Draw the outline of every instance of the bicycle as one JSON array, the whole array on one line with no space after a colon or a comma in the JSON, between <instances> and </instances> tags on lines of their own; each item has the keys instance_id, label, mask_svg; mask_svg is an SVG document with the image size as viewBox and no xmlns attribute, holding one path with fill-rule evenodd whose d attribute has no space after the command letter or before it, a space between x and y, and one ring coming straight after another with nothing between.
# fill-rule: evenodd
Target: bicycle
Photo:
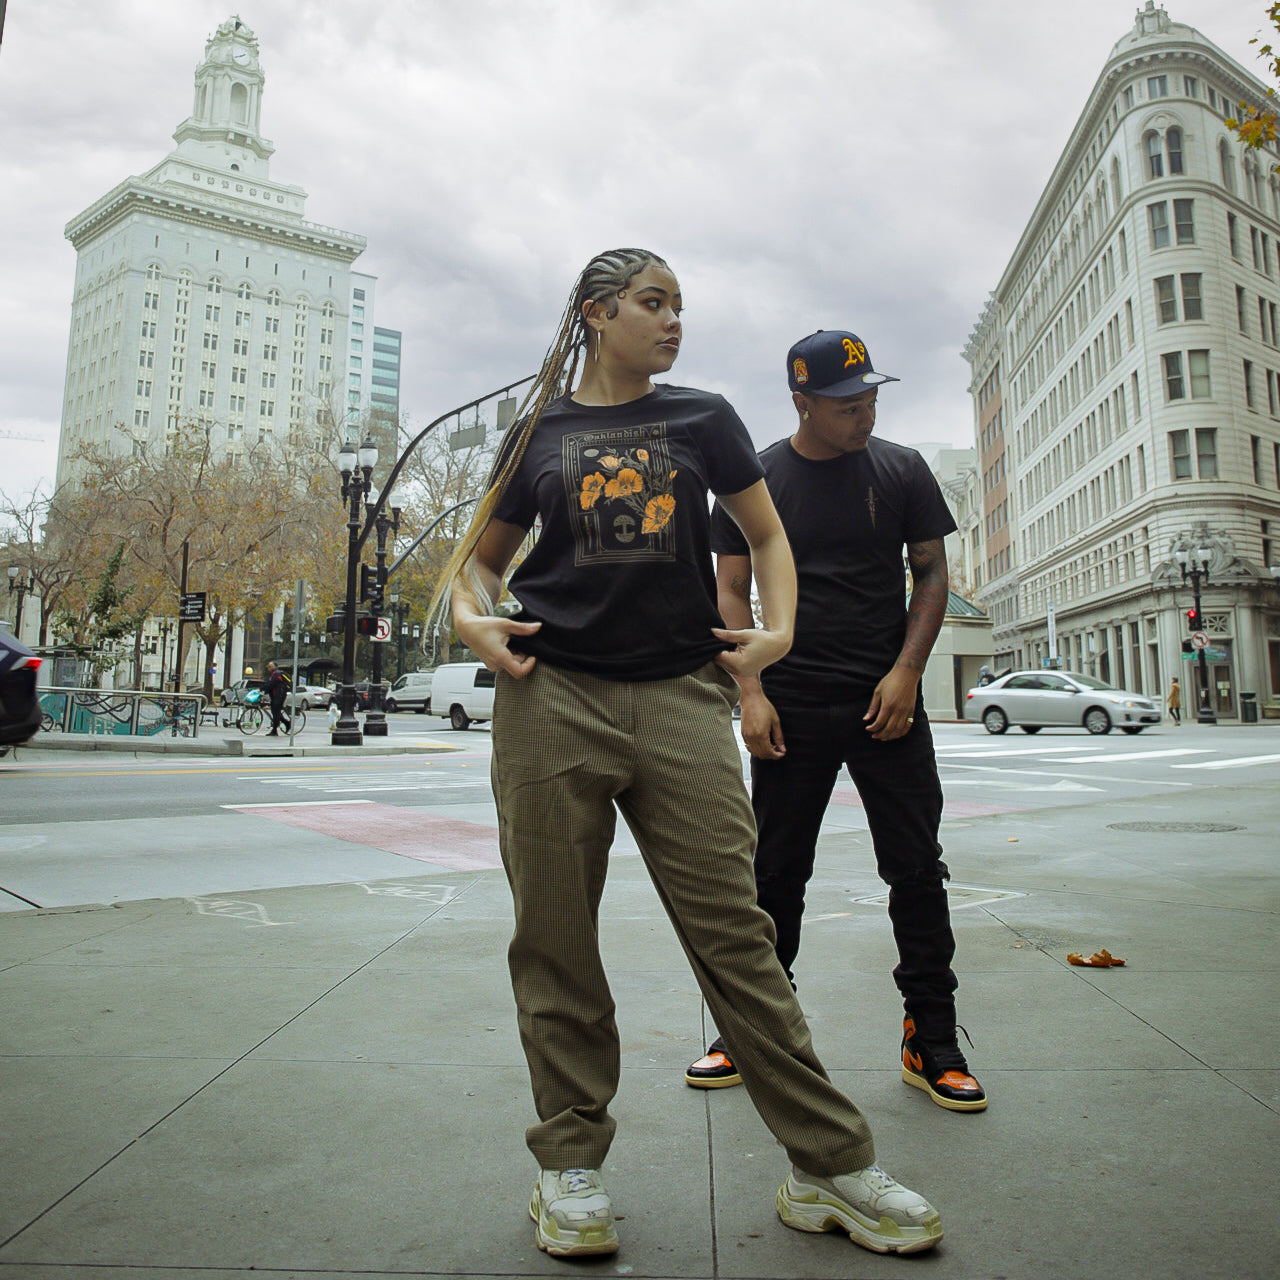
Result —
<instances>
[{"instance_id":1,"label":"bicycle","mask_svg":"<svg viewBox=\"0 0 1280 1280\"><path fill-rule=\"evenodd\" d=\"M236 727L247 735L255 734L272 721L269 705L264 707L260 691L252 689L246 696L240 712L235 722ZM300 733L305 727L306 713L298 707L290 717L287 710L283 712L281 725L284 732Z\"/></svg>"}]
</instances>

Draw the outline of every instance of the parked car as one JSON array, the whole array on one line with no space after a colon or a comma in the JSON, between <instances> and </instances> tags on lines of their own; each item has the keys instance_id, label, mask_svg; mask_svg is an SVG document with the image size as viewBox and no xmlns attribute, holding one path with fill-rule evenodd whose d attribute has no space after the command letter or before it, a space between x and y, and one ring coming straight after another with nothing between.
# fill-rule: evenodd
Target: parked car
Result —
<instances>
[{"instance_id":1,"label":"parked car","mask_svg":"<svg viewBox=\"0 0 1280 1280\"><path fill-rule=\"evenodd\" d=\"M295 691L296 706L304 712L313 708L326 709L332 699L334 691L326 687L300 682Z\"/></svg>"},{"instance_id":2,"label":"parked car","mask_svg":"<svg viewBox=\"0 0 1280 1280\"><path fill-rule=\"evenodd\" d=\"M430 705L434 671L405 672L392 685L387 695L385 706L386 711L412 710L419 714L427 713Z\"/></svg>"},{"instance_id":3,"label":"parked car","mask_svg":"<svg viewBox=\"0 0 1280 1280\"><path fill-rule=\"evenodd\" d=\"M478 662L444 664L434 671L428 713L449 719L453 729L464 730L472 723L486 722L492 718L496 679L496 674Z\"/></svg>"},{"instance_id":4,"label":"parked car","mask_svg":"<svg viewBox=\"0 0 1280 1280\"><path fill-rule=\"evenodd\" d=\"M1116 688L1090 676L1067 671L1031 670L1005 673L987 685L970 689L966 695L965 719L982 722L989 733L1002 734L1013 724L1034 735L1041 727L1083 727L1092 734L1108 734L1114 725L1130 736L1162 721L1158 704L1142 694Z\"/></svg>"},{"instance_id":5,"label":"parked car","mask_svg":"<svg viewBox=\"0 0 1280 1280\"><path fill-rule=\"evenodd\" d=\"M37 694L36 675L41 659L12 635L0 632L0 755L6 754L10 747L26 743L41 726L42 713Z\"/></svg>"}]
</instances>

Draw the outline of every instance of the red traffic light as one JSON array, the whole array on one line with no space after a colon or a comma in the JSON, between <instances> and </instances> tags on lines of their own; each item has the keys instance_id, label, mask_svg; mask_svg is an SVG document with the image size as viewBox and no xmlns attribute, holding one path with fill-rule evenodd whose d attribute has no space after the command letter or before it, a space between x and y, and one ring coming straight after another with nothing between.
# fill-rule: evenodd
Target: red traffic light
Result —
<instances>
[{"instance_id":1,"label":"red traffic light","mask_svg":"<svg viewBox=\"0 0 1280 1280\"><path fill-rule=\"evenodd\" d=\"M1200 623L1200 618L1199 611L1193 607L1186 610L1186 616L1189 630L1194 631L1199 629Z\"/></svg>"}]
</instances>

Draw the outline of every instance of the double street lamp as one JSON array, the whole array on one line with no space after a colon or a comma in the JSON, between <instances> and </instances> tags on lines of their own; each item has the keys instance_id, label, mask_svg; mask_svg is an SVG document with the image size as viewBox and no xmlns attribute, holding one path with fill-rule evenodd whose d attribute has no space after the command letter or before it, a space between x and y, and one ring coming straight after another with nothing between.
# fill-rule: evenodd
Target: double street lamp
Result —
<instances>
[{"instance_id":1,"label":"double street lamp","mask_svg":"<svg viewBox=\"0 0 1280 1280\"><path fill-rule=\"evenodd\" d=\"M1195 550L1194 555L1183 546L1176 548L1175 556L1180 568L1183 584L1190 582L1193 594L1195 631L1202 634L1204 621L1201 603L1201 586L1208 583L1211 549L1203 544ZM1197 719L1199 723L1213 724L1217 722L1210 700L1207 660L1204 647L1200 645L1197 649L1197 658L1200 692L1200 698Z\"/></svg>"},{"instance_id":2,"label":"double street lamp","mask_svg":"<svg viewBox=\"0 0 1280 1280\"><path fill-rule=\"evenodd\" d=\"M331 745L358 746L363 744L363 735L356 716L355 661L357 582L362 526L362 499L372 492L371 474L378 461L378 449L371 439L367 438L357 449L350 440L344 443L338 454L342 500L349 505L347 567L343 640L343 659L339 703L339 718L331 733Z\"/></svg>"}]
</instances>

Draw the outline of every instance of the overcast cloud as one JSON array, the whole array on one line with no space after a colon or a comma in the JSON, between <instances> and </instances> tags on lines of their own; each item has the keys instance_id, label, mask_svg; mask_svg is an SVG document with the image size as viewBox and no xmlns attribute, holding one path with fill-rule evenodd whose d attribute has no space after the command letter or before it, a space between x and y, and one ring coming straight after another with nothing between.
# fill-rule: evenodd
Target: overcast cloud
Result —
<instances>
[{"instance_id":1,"label":"overcast cloud","mask_svg":"<svg viewBox=\"0 0 1280 1280\"><path fill-rule=\"evenodd\" d=\"M904 379L883 394L879 431L905 443L973 444L963 347L1115 42L1132 27L1136 0L648 0L346 0L239 0L241 17L258 36L266 81L261 127L276 146L271 177L306 188L308 220L366 235L369 246L355 267L379 277L376 323L404 331L402 405L418 423L537 368L577 271L599 249L635 244L661 252L679 276L687 308L684 347L670 380L724 392L762 446L791 428L783 365L789 343L816 328L855 328L880 368ZM173 148L171 133L191 111L193 76L208 38L238 0L9 0L0 65L0 428L38 441L0 438L0 487L12 496L54 476L75 258L64 224L127 176L145 172ZM1263 0L1166 0L1171 19L1192 25L1253 73L1263 70L1249 41L1263 25Z\"/></svg>"}]
</instances>

